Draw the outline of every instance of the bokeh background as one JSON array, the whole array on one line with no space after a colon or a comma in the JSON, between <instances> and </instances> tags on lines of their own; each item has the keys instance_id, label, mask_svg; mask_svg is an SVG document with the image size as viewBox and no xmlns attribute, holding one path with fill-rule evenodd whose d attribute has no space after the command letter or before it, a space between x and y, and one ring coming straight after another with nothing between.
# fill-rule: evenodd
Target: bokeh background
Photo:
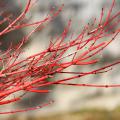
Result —
<instances>
[{"instance_id":1,"label":"bokeh background","mask_svg":"<svg viewBox=\"0 0 120 120\"><path fill-rule=\"evenodd\" d=\"M30 94L24 99L18 103L0 107L0 111L5 110L3 111L8 111L14 109L19 109L33 107L45 103L52 99L56 102L47 107L33 111L21 113L10 115L0 115L0 120L120 120L120 88L94 88L80 87L56 86L51 88L52 92L48 94ZM24 51L23 58L31 55L41 51L46 48L47 48L50 38L59 35L63 32L64 28L67 23L69 19L72 19L72 25L69 34L79 34L83 26L87 23L91 23L94 17L99 18L102 7L105 7L106 12L108 10L113 0L57 0L59 1L53 0L38 0L36 4L32 7L31 11L27 14L26 19L30 21L35 21L42 20L49 12L52 7L57 8L64 3L64 7L61 13L51 22L43 29L32 36L26 45L23 46ZM104 84L105 83L116 83L114 84L120 83L120 66L118 65L111 71L107 73L100 75L86 77L81 79L78 79L74 82L80 83L83 81L87 83L96 83L94 84L100 83ZM97 57L101 60L98 66L101 66L114 61L120 58L120 37L118 37L110 46L106 48L102 54ZM5 11L5 14L13 13L15 17L19 15L24 8L26 1L24 0L19 0L19 2L16 0L0 0L0 11ZM11 41L15 44L26 34L33 28L17 30L6 35L1 38L0 39L3 43L0 49L4 51L8 48ZM116 0L116 4L114 8L114 12L119 11L120 9L120 0ZM84 71L88 69L95 67L91 65L92 66L78 68L78 66L70 69L76 69ZM0 31L4 29L7 24L6 22L0 26ZM1 16L0 19L4 19ZM114 26L117 27L119 26ZM42 88L45 89L47 88Z\"/></svg>"}]
</instances>

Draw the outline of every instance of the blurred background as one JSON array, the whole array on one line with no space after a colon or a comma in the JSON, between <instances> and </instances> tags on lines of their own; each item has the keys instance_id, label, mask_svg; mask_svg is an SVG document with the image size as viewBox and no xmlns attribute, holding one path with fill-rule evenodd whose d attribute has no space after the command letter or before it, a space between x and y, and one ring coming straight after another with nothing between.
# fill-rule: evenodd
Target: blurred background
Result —
<instances>
[{"instance_id":1,"label":"blurred background","mask_svg":"<svg viewBox=\"0 0 120 120\"><path fill-rule=\"evenodd\" d=\"M21 113L10 115L0 115L0 120L120 120L120 97L119 92L120 94L120 88L96 88L80 87L56 86L51 88L52 92L48 94L30 94L24 99L18 103L0 107L0 111L5 110L3 111L8 111L14 109L20 109L32 107L48 102L50 100L54 100L54 103L44 108L32 111ZM72 19L72 25L69 34L79 34L83 26L87 23L91 23L94 17L98 18L100 15L102 7L104 7L108 10L113 0L68 0L70 1L64 0L58 0L60 1L52 0L38 0L36 4L32 7L31 11L27 14L26 19L30 21L36 21L41 20L48 14L52 7L57 8L63 4L65 5L61 13L51 22L43 29L40 31L35 33L30 39L27 44L23 46L24 51L23 58L32 55L41 51L47 48L50 38L60 34L63 32L65 25L67 25L69 19ZM116 83L114 84L120 83L120 67L116 66L113 70L107 73L100 75L86 77L76 81L77 83L81 83L83 81L87 83L101 83L103 84L107 82L110 83ZM116 39L110 46L105 49L102 55L98 56L101 60L98 66L105 65L106 63L110 63L120 58L120 40ZM0 11L4 11L5 15L12 13L16 17L21 13L25 6L26 2L25 0L19 0L19 2L16 0L0 0ZM4 45L0 46L0 50L4 51L8 48L11 41L15 44L25 35L33 28L24 28L26 29L17 30L10 33L0 38ZM116 0L116 4L114 9L114 13L115 12L120 10L120 0ZM89 67L79 68L75 67L70 69L79 69L83 71L90 68L95 68L89 65ZM5 24L0 25L0 32L7 26L7 23L3 23ZM4 19L1 16L0 19ZM45 89L47 88L42 88Z\"/></svg>"}]
</instances>

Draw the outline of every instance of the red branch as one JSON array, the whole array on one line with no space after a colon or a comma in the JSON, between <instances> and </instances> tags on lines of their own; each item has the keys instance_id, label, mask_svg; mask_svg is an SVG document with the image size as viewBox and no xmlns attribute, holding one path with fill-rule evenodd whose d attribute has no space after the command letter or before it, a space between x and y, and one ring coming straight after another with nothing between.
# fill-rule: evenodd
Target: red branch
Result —
<instances>
[{"instance_id":1,"label":"red branch","mask_svg":"<svg viewBox=\"0 0 120 120\"><path fill-rule=\"evenodd\" d=\"M86 65L95 64L99 63L99 59L94 57L100 54L107 46L113 42L120 32L120 28L118 27L113 32L108 32L107 27L119 26L120 18L120 11L119 11L113 15L111 15L115 4L115 0L113 0L112 4L110 8L104 21L103 22L104 13L104 9L102 9L100 17L97 24L95 19L92 24L87 24L81 32L76 38L65 41L69 31L70 26L72 21L70 20L61 35L53 41L51 40L49 45L47 49L39 53L33 55L21 60L17 60L22 53L22 47L28 40L32 35L34 33L39 30L39 29L44 23L49 22L55 18L59 14L63 8L63 5L56 10L51 10L52 15L47 15L43 20L32 23L23 23L21 22L25 17L29 10L31 6L31 0L27 0L28 2L26 6L24 11L14 20L2 31L0 33L0 37L15 30L20 29L26 27L30 27L34 26L35 28L19 42L17 46L13 47L12 45L3 53L1 53L0 60L0 64L2 68L0 72L0 105L9 104L21 100L25 94L19 96L12 99L6 100L9 96L20 91L38 93L44 93L51 92L48 90L38 90L39 87L55 85L56 84L77 86L96 87L120 87L120 84L103 85L89 84L76 84L68 83L68 81L85 76L93 74L98 74L106 72L110 70L112 66L114 66L120 63L120 60L116 60L118 61L94 70L83 72L79 72L69 71L65 69L74 66L81 66ZM30 108L26 110L19 110L8 112L4 112L0 113L0 114L4 114L20 112L37 109L42 107L38 107L34 108ZM60 74L70 74L73 76L66 78L60 79L56 79L55 76ZM0 25L6 22L9 17L8 15L4 20L0 21ZM68 52L71 48L76 49L72 53ZM64 61L67 57L68 61ZM92 26L93 30L90 30ZM49 80L48 82L48 78L52 78ZM106 38L104 42L104 38Z\"/></svg>"}]
</instances>

